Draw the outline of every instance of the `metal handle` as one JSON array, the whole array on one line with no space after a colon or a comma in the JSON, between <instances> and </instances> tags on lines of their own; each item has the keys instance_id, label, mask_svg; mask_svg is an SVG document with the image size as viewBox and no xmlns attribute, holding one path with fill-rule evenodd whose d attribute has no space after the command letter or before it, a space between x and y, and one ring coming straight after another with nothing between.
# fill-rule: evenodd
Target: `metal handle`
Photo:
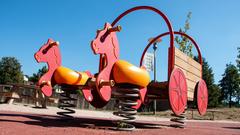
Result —
<instances>
[{"instance_id":1,"label":"metal handle","mask_svg":"<svg viewBox=\"0 0 240 135\"><path fill-rule=\"evenodd\" d=\"M51 82L49 81L42 81L40 86L47 85L47 86L51 86Z\"/></svg>"},{"instance_id":2,"label":"metal handle","mask_svg":"<svg viewBox=\"0 0 240 135\"><path fill-rule=\"evenodd\" d=\"M106 81L104 80L100 80L100 87L104 86L108 86L113 87L115 84L114 80L110 80Z\"/></svg>"},{"instance_id":3,"label":"metal handle","mask_svg":"<svg viewBox=\"0 0 240 135\"><path fill-rule=\"evenodd\" d=\"M53 42L48 45L52 47L53 46L58 46L59 44L59 42L57 41L55 42Z\"/></svg>"},{"instance_id":4,"label":"metal handle","mask_svg":"<svg viewBox=\"0 0 240 135\"><path fill-rule=\"evenodd\" d=\"M108 86L113 87L115 84L114 80L106 80L108 81L104 80L100 80L99 86L101 87L106 86ZM96 78L91 78L88 83L87 82L88 87L95 87L96 85Z\"/></svg>"},{"instance_id":5,"label":"metal handle","mask_svg":"<svg viewBox=\"0 0 240 135\"><path fill-rule=\"evenodd\" d=\"M108 29L105 34L104 33L100 39L102 43L103 42L104 42L107 36L112 32L120 32L122 28L119 24L117 27L108 28Z\"/></svg>"},{"instance_id":6,"label":"metal handle","mask_svg":"<svg viewBox=\"0 0 240 135\"><path fill-rule=\"evenodd\" d=\"M114 32L119 32L123 29L122 28L119 24L117 27L113 27L108 29L108 31L109 33Z\"/></svg>"}]
</instances>

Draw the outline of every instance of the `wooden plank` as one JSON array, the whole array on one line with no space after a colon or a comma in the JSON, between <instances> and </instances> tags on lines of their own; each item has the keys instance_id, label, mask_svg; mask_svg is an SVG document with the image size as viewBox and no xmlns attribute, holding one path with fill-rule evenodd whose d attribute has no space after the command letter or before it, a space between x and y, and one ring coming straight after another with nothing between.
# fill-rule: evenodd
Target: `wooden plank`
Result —
<instances>
[{"instance_id":1,"label":"wooden plank","mask_svg":"<svg viewBox=\"0 0 240 135\"><path fill-rule=\"evenodd\" d=\"M188 63L199 70L201 70L202 66L201 68L201 64L200 64L196 61L190 57L188 56L184 53L175 47L175 58L176 56L180 58L187 63Z\"/></svg>"},{"instance_id":2,"label":"wooden plank","mask_svg":"<svg viewBox=\"0 0 240 135\"><path fill-rule=\"evenodd\" d=\"M202 65L198 62L193 59L194 58L188 57L188 61L191 65L200 70L202 70Z\"/></svg>"},{"instance_id":3,"label":"wooden plank","mask_svg":"<svg viewBox=\"0 0 240 135\"><path fill-rule=\"evenodd\" d=\"M4 97L13 98L19 99L21 97L15 92L2 92L1 91L0 96Z\"/></svg>"},{"instance_id":4,"label":"wooden plank","mask_svg":"<svg viewBox=\"0 0 240 135\"><path fill-rule=\"evenodd\" d=\"M178 64L183 66L184 67L189 68L195 70L201 71L201 65L197 63L197 65L193 66L194 65L190 63L192 62L186 61L184 61L181 57L177 56L175 56L175 64Z\"/></svg>"},{"instance_id":5,"label":"wooden plank","mask_svg":"<svg viewBox=\"0 0 240 135\"><path fill-rule=\"evenodd\" d=\"M11 98L13 94L12 92L5 92L5 94L4 92L2 96L5 97L10 97Z\"/></svg>"},{"instance_id":6,"label":"wooden plank","mask_svg":"<svg viewBox=\"0 0 240 135\"><path fill-rule=\"evenodd\" d=\"M193 74L198 75L196 76L201 76L201 70L198 69L188 63L184 61L180 58L179 57L175 57L175 65L176 65L183 68L185 70L192 73Z\"/></svg>"},{"instance_id":7,"label":"wooden plank","mask_svg":"<svg viewBox=\"0 0 240 135\"><path fill-rule=\"evenodd\" d=\"M56 105L59 101L59 99L57 98L48 98L48 102L52 103L56 103Z\"/></svg>"},{"instance_id":8,"label":"wooden plank","mask_svg":"<svg viewBox=\"0 0 240 135\"><path fill-rule=\"evenodd\" d=\"M197 83L198 82L193 82L189 80L187 80L187 87L193 90L194 90Z\"/></svg>"},{"instance_id":9,"label":"wooden plank","mask_svg":"<svg viewBox=\"0 0 240 135\"><path fill-rule=\"evenodd\" d=\"M190 91L189 90L187 94L188 100L193 101L194 97L194 92Z\"/></svg>"},{"instance_id":10,"label":"wooden plank","mask_svg":"<svg viewBox=\"0 0 240 135\"><path fill-rule=\"evenodd\" d=\"M187 73L185 74L187 79L194 81L194 82L198 82L201 78L200 77L193 74L189 72L185 72Z\"/></svg>"},{"instance_id":11,"label":"wooden plank","mask_svg":"<svg viewBox=\"0 0 240 135\"><path fill-rule=\"evenodd\" d=\"M187 96L188 94L188 98L192 98L193 100L194 96L194 89L189 87L188 86L188 91L186 92L188 92Z\"/></svg>"},{"instance_id":12,"label":"wooden plank","mask_svg":"<svg viewBox=\"0 0 240 135\"><path fill-rule=\"evenodd\" d=\"M183 72L187 79L194 81L196 81L196 82L200 80L201 78L201 77L191 73L192 72L189 72L184 69L183 68L176 65L175 64L175 68L180 68Z\"/></svg>"},{"instance_id":13,"label":"wooden plank","mask_svg":"<svg viewBox=\"0 0 240 135\"><path fill-rule=\"evenodd\" d=\"M195 60L188 56L184 54L185 55L175 55L175 57L181 58L184 62L188 63L192 66L198 69L199 70L201 70L201 64L195 61Z\"/></svg>"},{"instance_id":14,"label":"wooden plank","mask_svg":"<svg viewBox=\"0 0 240 135\"><path fill-rule=\"evenodd\" d=\"M194 89L190 88L188 88L188 92L194 92Z\"/></svg>"}]
</instances>

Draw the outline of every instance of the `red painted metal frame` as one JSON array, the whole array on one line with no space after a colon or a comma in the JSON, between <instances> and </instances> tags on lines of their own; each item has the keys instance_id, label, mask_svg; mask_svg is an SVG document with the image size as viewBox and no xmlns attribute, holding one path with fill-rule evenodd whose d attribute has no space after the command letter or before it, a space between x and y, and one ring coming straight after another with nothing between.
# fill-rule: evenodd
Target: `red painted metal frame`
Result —
<instances>
[{"instance_id":1,"label":"red painted metal frame","mask_svg":"<svg viewBox=\"0 0 240 135\"><path fill-rule=\"evenodd\" d=\"M170 35L170 52L175 52L174 51L174 32L171 24L168 18L167 17L167 16L157 9L153 7L147 6L137 6L139 7L135 7L130 9L126 11L120 15L113 21L111 25L112 25L112 27L118 23L121 19L122 18L128 14L134 11L139 10L150 10L155 12L161 16L163 18L167 25L169 32L165 35ZM169 58L169 70L168 72L170 77L170 74L174 67L174 55L175 54L171 53L171 56ZM151 45L151 44L155 42L158 38L154 38L149 44Z\"/></svg>"},{"instance_id":2,"label":"red painted metal frame","mask_svg":"<svg viewBox=\"0 0 240 135\"><path fill-rule=\"evenodd\" d=\"M112 25L113 28L122 18L132 12L139 10L148 10L153 11L160 15L163 18L167 25L169 31L170 37L170 48L173 52L174 48L174 35L172 26L169 20L166 15L159 10L153 7L147 6L137 6L139 7L135 7L128 10L121 14L113 21L111 25ZM146 93L146 88L144 88L140 90L140 93L142 102L144 101ZM173 65L169 68L173 69L174 65ZM102 57L103 56L100 56L100 60ZM171 61L174 61L172 58ZM175 57L170 57L173 58Z\"/></svg>"},{"instance_id":3,"label":"red painted metal frame","mask_svg":"<svg viewBox=\"0 0 240 135\"><path fill-rule=\"evenodd\" d=\"M199 59L199 62L202 66L203 64L202 57L200 49L198 45L193 38L188 35L184 33L178 32L175 31L174 34L183 36L188 38L193 44L197 50ZM174 66L174 49L171 48L173 48L170 44L169 52L168 73L168 80L170 76ZM143 62L143 59L145 54L151 45L158 39L168 35L171 35L171 32L167 32L163 33L154 38L145 48L142 54L140 62L140 66L142 66ZM202 74L201 77L202 79Z\"/></svg>"}]
</instances>

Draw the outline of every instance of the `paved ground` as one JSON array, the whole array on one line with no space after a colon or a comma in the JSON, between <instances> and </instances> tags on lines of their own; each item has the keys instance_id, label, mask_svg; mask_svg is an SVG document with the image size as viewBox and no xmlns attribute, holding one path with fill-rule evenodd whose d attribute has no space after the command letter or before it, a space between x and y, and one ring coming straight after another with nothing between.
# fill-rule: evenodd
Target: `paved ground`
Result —
<instances>
[{"instance_id":1,"label":"paved ground","mask_svg":"<svg viewBox=\"0 0 240 135\"><path fill-rule=\"evenodd\" d=\"M184 129L177 129L168 126L172 123L167 119L159 118L142 116L138 117L137 126L137 130L131 132L115 131L111 129L115 127L116 117L111 114L111 112L88 111L84 110L78 110L73 120L62 120L59 116L55 115L56 111L60 111L56 108L40 109L35 109L29 106L17 105L8 105L0 104L0 135L31 135L36 134L44 135L48 134L53 135L69 134L73 135L78 134L85 135L85 134L89 135L93 134L102 135L108 134L121 135L133 134L134 135L148 134L159 135L163 134L164 135L172 134L183 135L189 134L190 135L194 134L195 135L240 135L240 122L222 121L187 121L187 127ZM147 128L142 127L143 123L154 123L160 125L160 128L155 129Z\"/></svg>"}]
</instances>

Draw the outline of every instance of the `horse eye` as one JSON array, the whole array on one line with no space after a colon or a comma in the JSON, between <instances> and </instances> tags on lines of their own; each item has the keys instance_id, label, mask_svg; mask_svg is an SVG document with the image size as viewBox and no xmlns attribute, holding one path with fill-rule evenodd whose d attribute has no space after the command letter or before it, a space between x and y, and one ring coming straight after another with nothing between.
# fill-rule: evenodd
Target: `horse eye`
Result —
<instances>
[{"instance_id":1,"label":"horse eye","mask_svg":"<svg viewBox=\"0 0 240 135\"><path fill-rule=\"evenodd\" d=\"M42 50L42 53L45 54L49 51L50 47L51 46L48 46Z\"/></svg>"},{"instance_id":2,"label":"horse eye","mask_svg":"<svg viewBox=\"0 0 240 135\"><path fill-rule=\"evenodd\" d=\"M47 53L47 49L46 48L42 50L42 53L45 54Z\"/></svg>"}]
</instances>

